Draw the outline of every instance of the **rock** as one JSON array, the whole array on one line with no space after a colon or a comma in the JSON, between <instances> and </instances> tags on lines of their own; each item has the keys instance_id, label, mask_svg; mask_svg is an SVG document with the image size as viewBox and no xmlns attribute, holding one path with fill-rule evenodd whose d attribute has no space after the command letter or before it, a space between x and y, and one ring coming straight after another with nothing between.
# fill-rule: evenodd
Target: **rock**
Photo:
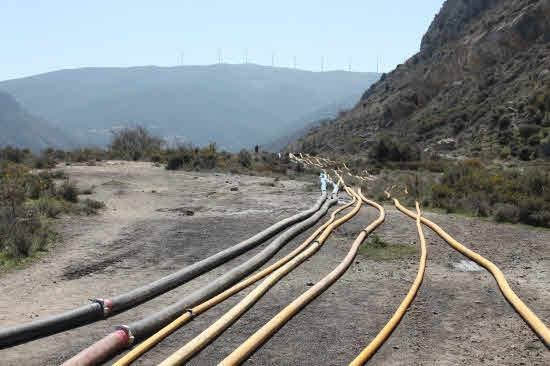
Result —
<instances>
[{"instance_id":1,"label":"rock","mask_svg":"<svg viewBox=\"0 0 550 366\"><path fill-rule=\"evenodd\" d=\"M232 187L231 186L230 191L237 191L240 189L237 187Z\"/></svg>"}]
</instances>

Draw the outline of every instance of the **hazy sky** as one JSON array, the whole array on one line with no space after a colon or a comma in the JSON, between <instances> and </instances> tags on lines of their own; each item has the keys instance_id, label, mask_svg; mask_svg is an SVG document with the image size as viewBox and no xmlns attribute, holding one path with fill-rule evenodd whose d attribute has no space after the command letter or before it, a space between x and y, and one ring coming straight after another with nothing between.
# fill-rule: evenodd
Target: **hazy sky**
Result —
<instances>
[{"instance_id":1,"label":"hazy sky","mask_svg":"<svg viewBox=\"0 0 550 366\"><path fill-rule=\"evenodd\" d=\"M339 1L287 0L270 1L246 0L194 0L161 0L153 1L131 0L1 0L0 19L0 80L13 78L65 68L92 66L120 66L151 65L170 66L183 63L188 64L216 64L220 48L224 63L242 63L247 48L250 62L271 65L273 52L276 66L293 66L295 55L298 68L320 71L323 55L326 70L347 69L350 59L354 71L376 71L377 56L383 71L389 71L418 50L421 38L444 0L411 1L407 0L343 0Z\"/></svg>"}]
</instances>

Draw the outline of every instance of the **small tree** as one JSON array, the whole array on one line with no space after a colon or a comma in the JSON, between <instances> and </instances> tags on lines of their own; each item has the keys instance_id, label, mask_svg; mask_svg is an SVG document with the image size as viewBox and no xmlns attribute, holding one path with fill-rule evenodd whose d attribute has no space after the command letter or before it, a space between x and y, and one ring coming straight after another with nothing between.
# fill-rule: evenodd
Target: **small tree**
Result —
<instances>
[{"instance_id":1,"label":"small tree","mask_svg":"<svg viewBox=\"0 0 550 366\"><path fill-rule=\"evenodd\" d=\"M238 158L239 162L243 167L250 168L252 163L252 158L250 152L245 149L243 149L239 151Z\"/></svg>"},{"instance_id":2,"label":"small tree","mask_svg":"<svg viewBox=\"0 0 550 366\"><path fill-rule=\"evenodd\" d=\"M158 152L161 148L163 141L161 138L154 136L145 128L141 126L137 126L134 128L125 128L121 130L112 131L113 137L111 143L110 148L114 155L126 160L131 160L136 161L144 158L145 157L149 157Z\"/></svg>"},{"instance_id":3,"label":"small tree","mask_svg":"<svg viewBox=\"0 0 550 366\"><path fill-rule=\"evenodd\" d=\"M17 209L25 200L27 184L27 170L20 165L12 164L8 164L0 169L0 205L3 205L9 208L10 215L13 220L17 214Z\"/></svg>"}]
</instances>

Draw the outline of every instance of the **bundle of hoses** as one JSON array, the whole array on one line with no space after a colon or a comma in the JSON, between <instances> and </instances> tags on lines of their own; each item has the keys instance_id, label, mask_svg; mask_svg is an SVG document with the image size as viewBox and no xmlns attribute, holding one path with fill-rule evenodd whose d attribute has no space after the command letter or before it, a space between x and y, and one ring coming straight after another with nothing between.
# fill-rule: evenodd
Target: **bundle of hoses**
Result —
<instances>
[{"instance_id":1,"label":"bundle of hoses","mask_svg":"<svg viewBox=\"0 0 550 366\"><path fill-rule=\"evenodd\" d=\"M308 218L319 211L327 197L324 193L312 208L278 222L250 238L205 259L195 263L156 281L110 299L94 299L91 303L63 313L28 323L7 328L0 329L0 348L8 347L71 329L103 319L126 310L149 300L185 283L258 246L288 227Z\"/></svg>"},{"instance_id":2,"label":"bundle of hoses","mask_svg":"<svg viewBox=\"0 0 550 366\"><path fill-rule=\"evenodd\" d=\"M422 216L419 207L418 202L416 202L416 213L406 208L396 199L394 199L394 204L397 209L408 216L416 220L416 223L421 245L421 255L418 273L416 278L406 296L396 311L388 322L373 339L350 364L350 366L358 366L366 364L388 338L399 323L415 296L421 283L426 264L426 245L421 226L421 223L427 226L442 238L452 247L464 255L473 260L488 270L494 277L504 296L526 322L535 332L547 347L550 343L550 331L542 322L521 300L510 287L503 274L497 266L487 259L475 252L467 248L452 237L436 224Z\"/></svg>"},{"instance_id":3,"label":"bundle of hoses","mask_svg":"<svg viewBox=\"0 0 550 366\"><path fill-rule=\"evenodd\" d=\"M219 336L248 310L280 280L306 260L316 253L335 229L350 219L358 213L362 205L362 201L360 197L350 189L345 188L348 192L357 202L353 210L337 220L328 225L322 232L316 240L312 242L310 246L290 261L275 271L265 279L241 301L233 307L214 323L200 334L166 359L159 365L166 366L179 365L185 363Z\"/></svg>"},{"instance_id":4,"label":"bundle of hoses","mask_svg":"<svg viewBox=\"0 0 550 366\"><path fill-rule=\"evenodd\" d=\"M373 201L366 199L359 190L358 193L362 200L369 205L375 207L379 212L379 216L358 235L352 244L350 249L345 257L336 268L320 280L316 284L293 301L282 310L236 349L219 364L221 365L237 365L243 362L268 340L291 319L311 302L325 291L344 274L351 265L357 254L359 247L368 235L384 222L385 216L385 212L382 206Z\"/></svg>"},{"instance_id":5,"label":"bundle of hoses","mask_svg":"<svg viewBox=\"0 0 550 366\"><path fill-rule=\"evenodd\" d=\"M113 364L113 366L126 366L130 364L154 347L164 339L196 317L200 315L234 295L263 279L282 267L312 246L314 242L324 230L336 220L336 215L356 203L357 199L354 196L352 200L332 212L331 217L301 244L279 260L241 281L235 285L212 298L190 309L153 335L134 347L126 354Z\"/></svg>"},{"instance_id":6,"label":"bundle of hoses","mask_svg":"<svg viewBox=\"0 0 550 366\"><path fill-rule=\"evenodd\" d=\"M286 230L261 251L246 261L228 271L205 286L191 293L175 303L157 312L131 324L120 326L118 330L108 335L84 350L66 362L65 365L93 365L98 364L111 357L130 345L136 340L140 340L145 338L157 331L191 308L218 294L238 282L250 273L258 269L270 259L289 241L313 225L328 211L329 207L337 203L337 198L333 197L325 201L317 212L305 220L298 223Z\"/></svg>"},{"instance_id":7,"label":"bundle of hoses","mask_svg":"<svg viewBox=\"0 0 550 366\"><path fill-rule=\"evenodd\" d=\"M547 348L550 348L550 330L540 319L517 295L510 286L501 270L491 261L465 246L452 237L439 226L433 222L423 217L419 217L420 221L427 226L443 239L453 248L465 256L474 261L488 271L494 278L501 292L505 298L536 334L540 338ZM409 210L400 204L398 200L394 199L395 206L402 212L413 219L419 218L413 211Z\"/></svg>"}]
</instances>

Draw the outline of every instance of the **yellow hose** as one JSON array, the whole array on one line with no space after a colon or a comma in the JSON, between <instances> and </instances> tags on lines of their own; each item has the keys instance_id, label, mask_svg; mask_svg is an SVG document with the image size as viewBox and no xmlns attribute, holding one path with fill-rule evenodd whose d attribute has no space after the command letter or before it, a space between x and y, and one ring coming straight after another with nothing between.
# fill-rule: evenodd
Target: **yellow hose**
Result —
<instances>
[{"instance_id":1,"label":"yellow hose","mask_svg":"<svg viewBox=\"0 0 550 366\"><path fill-rule=\"evenodd\" d=\"M420 220L421 214L418 202L416 202L417 218L417 222L416 222L418 234L420 241L420 245L421 253L417 275L410 289L396 311L388 322L380 331L377 335L369 344L350 364L352 366L364 365L376 352L390 336L393 331L397 326L405 314L408 308L414 299L423 280L426 265L427 253L426 243Z\"/></svg>"},{"instance_id":2,"label":"yellow hose","mask_svg":"<svg viewBox=\"0 0 550 366\"><path fill-rule=\"evenodd\" d=\"M501 270L492 262L475 252L469 249L454 239L436 224L428 219L421 217L422 223L429 227L441 237L452 247L459 252L477 263L488 270L495 279L502 293L507 300L544 343L546 347L550 347L550 329L538 318L534 312L529 309L510 287ZM400 205L400 203L394 198L395 205L399 210L412 218L416 218L415 213Z\"/></svg>"},{"instance_id":3,"label":"yellow hose","mask_svg":"<svg viewBox=\"0 0 550 366\"><path fill-rule=\"evenodd\" d=\"M318 251L328 237L336 228L355 216L362 206L362 201L353 191L346 188L349 194L359 199L353 210L341 218L335 221L325 228L320 236L305 250L283 266L274 272L252 291L246 297L233 307L209 327L201 333L163 361L159 366L168 366L181 365L190 359L206 346L214 340L246 312L250 308L281 279Z\"/></svg>"},{"instance_id":4,"label":"yellow hose","mask_svg":"<svg viewBox=\"0 0 550 366\"><path fill-rule=\"evenodd\" d=\"M321 226L307 239L299 246L283 258L255 274L249 277L207 301L194 307L190 311L183 314L172 322L150 337L142 342L113 364L113 366L124 366L129 365L151 349L172 333L191 320L196 316L201 314L270 274L291 260L304 250L320 233L334 221L337 214L351 206L357 201L356 197L352 195L352 201L341 207L333 211L329 220Z\"/></svg>"},{"instance_id":5,"label":"yellow hose","mask_svg":"<svg viewBox=\"0 0 550 366\"><path fill-rule=\"evenodd\" d=\"M233 365L238 365L243 362L303 308L323 292L342 276L352 263L357 253L359 247L366 237L384 221L385 215L383 207L376 203L365 198L360 191L358 193L364 202L377 208L380 213L379 217L360 233L353 243L348 253L344 259L336 268L307 291L294 300L236 349L219 364L224 366Z\"/></svg>"}]
</instances>

